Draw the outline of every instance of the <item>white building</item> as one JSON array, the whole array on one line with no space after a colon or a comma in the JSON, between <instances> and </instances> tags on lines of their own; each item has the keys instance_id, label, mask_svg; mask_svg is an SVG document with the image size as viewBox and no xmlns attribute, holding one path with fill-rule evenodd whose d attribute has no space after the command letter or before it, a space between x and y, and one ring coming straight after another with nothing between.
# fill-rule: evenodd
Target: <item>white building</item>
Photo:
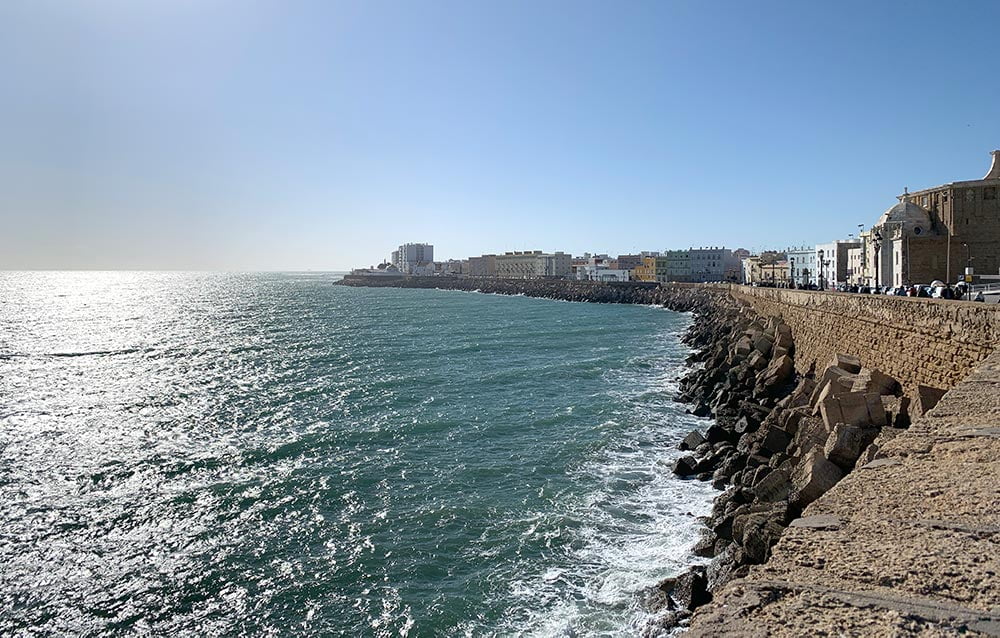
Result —
<instances>
[{"instance_id":1,"label":"white building","mask_svg":"<svg viewBox=\"0 0 1000 638\"><path fill-rule=\"evenodd\" d=\"M853 240L837 240L824 244L820 244L815 247L816 263L818 278L817 284L826 289L832 289L842 284L848 283L849 250L861 247L860 241Z\"/></svg>"},{"instance_id":2,"label":"white building","mask_svg":"<svg viewBox=\"0 0 1000 638\"><path fill-rule=\"evenodd\" d=\"M736 281L740 280L741 265L740 260L734 257L732 251L723 247L696 248L688 249L688 257L690 276L690 281L699 282L725 281L727 280Z\"/></svg>"},{"instance_id":3,"label":"white building","mask_svg":"<svg viewBox=\"0 0 1000 638\"><path fill-rule=\"evenodd\" d=\"M548 277L550 278L565 277L571 274L571 255L562 252L544 253L538 249L534 251L519 251L507 252L496 257L496 276L500 278L529 279Z\"/></svg>"},{"instance_id":4,"label":"white building","mask_svg":"<svg viewBox=\"0 0 1000 638\"><path fill-rule=\"evenodd\" d=\"M444 276L459 276L467 274L468 266L468 260L463 260L451 259L444 262L434 262L435 270L436 274Z\"/></svg>"},{"instance_id":5,"label":"white building","mask_svg":"<svg viewBox=\"0 0 1000 638\"><path fill-rule=\"evenodd\" d=\"M614 282L626 282L630 280L630 271L622 269L612 269L607 267L602 264L586 264L588 265L578 266L576 270L577 279L591 281Z\"/></svg>"},{"instance_id":6,"label":"white building","mask_svg":"<svg viewBox=\"0 0 1000 638\"><path fill-rule=\"evenodd\" d=\"M816 247L800 247L798 248L789 248L786 252L786 258L788 262L789 276L789 280L794 282L795 286L799 287L811 284L818 284L817 259Z\"/></svg>"},{"instance_id":7,"label":"white building","mask_svg":"<svg viewBox=\"0 0 1000 638\"><path fill-rule=\"evenodd\" d=\"M400 271L406 274L419 274L413 271L416 266L433 262L433 245L420 243L408 243L400 246L397 250L392 253L391 263L397 267ZM431 269L433 273L433 265Z\"/></svg>"}]
</instances>

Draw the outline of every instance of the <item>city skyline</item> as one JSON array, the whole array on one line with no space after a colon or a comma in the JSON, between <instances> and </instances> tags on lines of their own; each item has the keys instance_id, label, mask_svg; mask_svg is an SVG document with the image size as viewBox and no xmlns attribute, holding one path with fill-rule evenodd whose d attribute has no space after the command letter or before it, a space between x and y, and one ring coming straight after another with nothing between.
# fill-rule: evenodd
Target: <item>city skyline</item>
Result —
<instances>
[{"instance_id":1,"label":"city skyline","mask_svg":"<svg viewBox=\"0 0 1000 638\"><path fill-rule=\"evenodd\" d=\"M0 105L0 124L7 140L0 152L1 269L345 270L383 260L402 241L428 241L443 259L527 249L617 254L702 246L761 249L817 244L867 228L904 192L977 177L1000 140L1000 87L991 78L993 29L1000 7L987 1L946 7L932 3L755 4L575 3L468 5L457 3L267 3L249 11L234 2L208 4L148 3L143 6L10 4L0 7L0 67L8 79Z\"/></svg>"}]
</instances>

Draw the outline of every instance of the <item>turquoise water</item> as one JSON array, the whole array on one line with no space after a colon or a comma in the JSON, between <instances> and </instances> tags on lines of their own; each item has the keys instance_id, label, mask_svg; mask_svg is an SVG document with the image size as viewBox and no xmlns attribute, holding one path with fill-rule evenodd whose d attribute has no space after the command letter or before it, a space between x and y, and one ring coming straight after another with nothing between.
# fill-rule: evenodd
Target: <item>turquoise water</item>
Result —
<instances>
[{"instance_id":1,"label":"turquoise water","mask_svg":"<svg viewBox=\"0 0 1000 638\"><path fill-rule=\"evenodd\" d=\"M712 491L706 485L676 480L668 472L677 440L698 421L672 401L687 350L677 342L690 318L658 308L587 304L431 290L358 289L330 285L332 276L318 274L0 273L0 586L0 633L211 635L479 636L484 635L634 635L645 619L637 593L689 563L699 515L708 512Z\"/></svg>"}]
</instances>

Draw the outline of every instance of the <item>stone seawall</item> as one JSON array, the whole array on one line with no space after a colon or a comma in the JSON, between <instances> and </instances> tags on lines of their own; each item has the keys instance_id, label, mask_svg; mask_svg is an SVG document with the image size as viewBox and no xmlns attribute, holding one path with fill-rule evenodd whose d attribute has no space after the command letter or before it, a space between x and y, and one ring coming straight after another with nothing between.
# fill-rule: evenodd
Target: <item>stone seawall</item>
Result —
<instances>
[{"instance_id":1,"label":"stone seawall","mask_svg":"<svg viewBox=\"0 0 1000 638\"><path fill-rule=\"evenodd\" d=\"M862 365L875 368L898 379L910 395L921 385L946 390L953 387L1000 344L1000 307L988 304L901 297L729 286L734 297L751 305L763 317L779 317L791 327L796 345L796 368L801 375L817 370L839 352L849 352L860 358Z\"/></svg>"}]
</instances>

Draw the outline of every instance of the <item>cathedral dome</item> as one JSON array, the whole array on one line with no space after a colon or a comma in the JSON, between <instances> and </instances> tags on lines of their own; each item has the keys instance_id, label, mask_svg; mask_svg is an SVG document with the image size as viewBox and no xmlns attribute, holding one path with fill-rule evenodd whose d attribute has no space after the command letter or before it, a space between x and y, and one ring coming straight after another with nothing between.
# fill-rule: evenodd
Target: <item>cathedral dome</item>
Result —
<instances>
[{"instance_id":1,"label":"cathedral dome","mask_svg":"<svg viewBox=\"0 0 1000 638\"><path fill-rule=\"evenodd\" d=\"M904 233L916 236L931 234L932 226L930 213L922 207L905 199L888 209L887 209L879 219L876 225L881 226L888 224L890 229L894 229L902 225Z\"/></svg>"}]
</instances>

